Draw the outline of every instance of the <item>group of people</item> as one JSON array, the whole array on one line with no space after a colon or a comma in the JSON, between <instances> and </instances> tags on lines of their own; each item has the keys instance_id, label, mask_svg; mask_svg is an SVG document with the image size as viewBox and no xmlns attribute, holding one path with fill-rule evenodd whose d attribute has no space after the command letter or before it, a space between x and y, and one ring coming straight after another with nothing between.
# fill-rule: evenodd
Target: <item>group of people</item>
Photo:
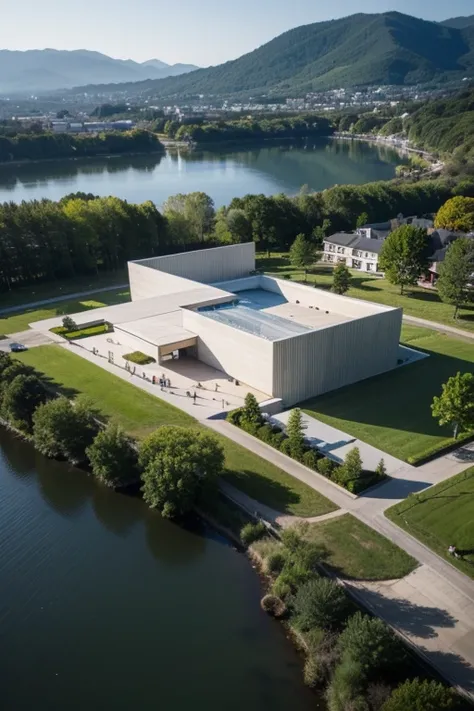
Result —
<instances>
[{"instance_id":1,"label":"group of people","mask_svg":"<svg viewBox=\"0 0 474 711\"><path fill-rule=\"evenodd\" d=\"M157 376L153 375L152 380L153 385L154 385L158 382L160 386L161 391L162 390L166 387L167 388L171 388L171 382L169 378L166 378L164 372L158 380Z\"/></svg>"}]
</instances>

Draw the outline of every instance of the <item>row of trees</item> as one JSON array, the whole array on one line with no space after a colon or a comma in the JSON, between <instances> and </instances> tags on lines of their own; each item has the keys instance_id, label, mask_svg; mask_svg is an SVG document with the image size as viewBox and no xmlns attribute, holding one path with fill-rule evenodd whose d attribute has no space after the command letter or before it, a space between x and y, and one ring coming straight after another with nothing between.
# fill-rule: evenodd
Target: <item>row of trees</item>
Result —
<instances>
[{"instance_id":1,"label":"row of trees","mask_svg":"<svg viewBox=\"0 0 474 711\"><path fill-rule=\"evenodd\" d=\"M262 600L262 608L275 617L288 617L290 625L304 642L306 650L305 681L310 687L325 689L329 711L345 711L352 709L359 711L437 711L457 708L459 700L452 690L434 681L413 678L415 673L406 649L400 640L384 622L355 610L342 587L337 583L318 574L318 568L325 558L325 548L309 532L308 524L302 524L282 531L281 542L266 540L256 544L256 549L263 562L263 568L269 579L270 591Z\"/></svg>"},{"instance_id":2,"label":"row of trees","mask_svg":"<svg viewBox=\"0 0 474 711\"><path fill-rule=\"evenodd\" d=\"M270 138L292 138L322 136L330 136L335 132L331 121L325 117L310 115L302 116L271 118L244 118L236 120L223 120L192 124L180 124L171 120L165 124L164 131L169 137L204 144L234 141L259 140Z\"/></svg>"},{"instance_id":3,"label":"row of trees","mask_svg":"<svg viewBox=\"0 0 474 711\"><path fill-rule=\"evenodd\" d=\"M358 186L337 186L317 194L302 190L297 197L253 195L233 199L229 205L216 211L212 199L204 193L179 194L168 199L160 213L152 202L135 205L114 197L99 198L81 193L67 196L57 203L46 200L0 205L0 288L9 289L22 284L95 273L100 270L113 270L124 266L128 260L188 249L254 240L259 250L287 251L298 235L302 235L318 248L324 236L331 231L354 228L363 214L365 221L381 221L394 214L420 214L437 210L457 191L462 190L474 195L474 183L465 183L460 186L448 180L435 180L415 183L380 182Z\"/></svg>"},{"instance_id":4,"label":"row of trees","mask_svg":"<svg viewBox=\"0 0 474 711\"><path fill-rule=\"evenodd\" d=\"M25 160L37 160L67 158L73 158L126 153L142 153L163 152L164 148L156 135L143 129L123 132L110 132L95 134L83 134L77 135L66 133L50 133L46 132L38 133L19 134L12 137L0 135L0 162L7 162Z\"/></svg>"},{"instance_id":5,"label":"row of trees","mask_svg":"<svg viewBox=\"0 0 474 711\"><path fill-rule=\"evenodd\" d=\"M164 517L173 518L187 513L204 490L213 484L224 468L224 451L214 436L195 428L163 426L147 437L139 446L114 422L104 423L105 418L90 402L80 397L72 402L65 397L58 397L50 384L45 381L42 375L30 367L0 351L0 415L2 419L29 436L38 450L47 457L65 460L89 468L97 479L110 487L125 487L141 481L144 500L153 508L157 508Z\"/></svg>"}]
</instances>

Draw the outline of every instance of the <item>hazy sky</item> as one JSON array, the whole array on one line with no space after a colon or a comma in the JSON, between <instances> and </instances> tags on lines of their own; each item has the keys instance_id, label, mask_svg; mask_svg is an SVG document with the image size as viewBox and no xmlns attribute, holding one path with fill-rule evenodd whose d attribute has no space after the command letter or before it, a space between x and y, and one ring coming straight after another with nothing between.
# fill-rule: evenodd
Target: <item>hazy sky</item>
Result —
<instances>
[{"instance_id":1,"label":"hazy sky","mask_svg":"<svg viewBox=\"0 0 474 711\"><path fill-rule=\"evenodd\" d=\"M75 49L84 48L98 51L123 59L130 58L140 61L155 57L169 63L184 62L207 66L235 58L255 48L288 29L304 24L340 17L358 12L376 12L396 10L428 19L437 20L474 13L474 0L334 0L328 3L315 0L173 0L22 0L3 0L4 5L0 25L0 49L21 49L40 48Z\"/></svg>"}]
</instances>

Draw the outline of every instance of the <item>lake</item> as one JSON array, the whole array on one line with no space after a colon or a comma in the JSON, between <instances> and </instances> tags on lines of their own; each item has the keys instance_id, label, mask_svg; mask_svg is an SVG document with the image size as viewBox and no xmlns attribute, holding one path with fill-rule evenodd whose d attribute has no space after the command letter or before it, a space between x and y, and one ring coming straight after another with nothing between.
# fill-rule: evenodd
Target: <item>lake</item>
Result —
<instances>
[{"instance_id":1,"label":"lake","mask_svg":"<svg viewBox=\"0 0 474 711\"><path fill-rule=\"evenodd\" d=\"M302 185L307 185L313 190L319 191L337 184L351 183L356 184L394 178L396 166L405 161L393 148L368 143L331 139L319 139L305 142L268 143L263 146L188 151L183 149L174 149L163 156L142 156L83 159L75 161L55 161L24 164L19 166L0 166L0 202L48 198L56 201L68 193L81 191L104 196L113 195L133 202L154 201L159 207L171 194L203 191L210 195L218 206L229 203L233 197L261 193L268 195L279 193L296 194Z\"/></svg>"},{"instance_id":2,"label":"lake","mask_svg":"<svg viewBox=\"0 0 474 711\"><path fill-rule=\"evenodd\" d=\"M0 662L3 711L113 709L117 711L169 709L173 711L263 711L310 711L318 708L318 699L302 685L301 661L279 625L259 609L260 583L248 560L214 532L196 523L196 530L186 530L164 520L141 501L99 487L87 475L64 464L48 461L27 445L0 428L0 575L2 590L0 602Z\"/></svg>"}]
</instances>

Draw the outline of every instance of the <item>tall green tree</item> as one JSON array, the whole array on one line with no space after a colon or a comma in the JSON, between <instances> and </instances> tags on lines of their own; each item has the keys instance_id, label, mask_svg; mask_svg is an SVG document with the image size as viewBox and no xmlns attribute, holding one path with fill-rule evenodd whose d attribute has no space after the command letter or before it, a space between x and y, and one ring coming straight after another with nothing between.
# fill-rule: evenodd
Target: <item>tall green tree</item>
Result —
<instances>
[{"instance_id":1,"label":"tall green tree","mask_svg":"<svg viewBox=\"0 0 474 711\"><path fill-rule=\"evenodd\" d=\"M91 465L93 474L101 481L108 486L113 487L126 486L137 481L138 477L138 456L134 442L123 430L118 424L112 422L99 432L92 443L85 451Z\"/></svg>"},{"instance_id":2,"label":"tall green tree","mask_svg":"<svg viewBox=\"0 0 474 711\"><path fill-rule=\"evenodd\" d=\"M385 273L386 277L390 283L400 286L400 293L404 294L404 287L415 285L427 268L427 253L428 243L426 230L409 225L403 225L391 233L383 243L379 258L379 266Z\"/></svg>"},{"instance_id":3,"label":"tall green tree","mask_svg":"<svg viewBox=\"0 0 474 711\"><path fill-rule=\"evenodd\" d=\"M36 448L44 455L53 458L64 458L76 463L86 462L86 450L92 443L99 430L99 426L97 422L97 412L86 399L78 398L73 404L66 397L60 397L40 405L36 410L33 416L33 435Z\"/></svg>"},{"instance_id":4,"label":"tall green tree","mask_svg":"<svg viewBox=\"0 0 474 711\"><path fill-rule=\"evenodd\" d=\"M334 268L333 273L333 278L332 291L337 294L343 295L349 290L351 281L351 274L347 266L343 264L339 264Z\"/></svg>"},{"instance_id":5,"label":"tall green tree","mask_svg":"<svg viewBox=\"0 0 474 711\"><path fill-rule=\"evenodd\" d=\"M316 249L313 243L303 234L298 234L291 247L289 255L292 265L296 267L304 270L305 280L306 282L308 267L316 261Z\"/></svg>"},{"instance_id":6,"label":"tall green tree","mask_svg":"<svg viewBox=\"0 0 474 711\"><path fill-rule=\"evenodd\" d=\"M470 197L456 196L446 202L439 210L435 219L435 227L455 231L467 232L474 231L474 198Z\"/></svg>"},{"instance_id":7,"label":"tall green tree","mask_svg":"<svg viewBox=\"0 0 474 711\"><path fill-rule=\"evenodd\" d=\"M453 427L453 435L456 440L459 431L467 431L474 427L474 375L471 373L463 373L459 372L454 376L450 377L446 383L442 385L442 392L440 396L435 396L432 403L431 408L433 416L438 420L440 425L447 425Z\"/></svg>"},{"instance_id":8,"label":"tall green tree","mask_svg":"<svg viewBox=\"0 0 474 711\"><path fill-rule=\"evenodd\" d=\"M242 410L242 415L240 420L240 424L243 428L252 433L255 433L258 428L263 424L263 420L262 413L258 404L258 401L253 393L247 393Z\"/></svg>"},{"instance_id":9,"label":"tall green tree","mask_svg":"<svg viewBox=\"0 0 474 711\"><path fill-rule=\"evenodd\" d=\"M19 374L5 385L2 391L2 410L6 417L30 433L32 428L33 416L36 410L40 405L48 400L48 396L43 383L36 375L31 375Z\"/></svg>"},{"instance_id":10,"label":"tall green tree","mask_svg":"<svg viewBox=\"0 0 474 711\"><path fill-rule=\"evenodd\" d=\"M437 282L437 287L439 295L443 302L454 305L454 313L453 318L456 319L460 308L470 302L474 302L474 290L472 284L474 280L474 239L465 238L461 238L452 243L447 250L444 262L441 263L439 278Z\"/></svg>"},{"instance_id":11,"label":"tall green tree","mask_svg":"<svg viewBox=\"0 0 474 711\"><path fill-rule=\"evenodd\" d=\"M216 437L199 430L173 426L162 426L144 440L140 448L139 463L143 470L142 478L144 483L142 490L145 501L153 508L157 508L164 517L173 518L186 513L191 509L205 484L213 483L221 473L224 465L224 452Z\"/></svg>"},{"instance_id":12,"label":"tall green tree","mask_svg":"<svg viewBox=\"0 0 474 711\"><path fill-rule=\"evenodd\" d=\"M302 412L300 408L294 408L290 413L286 429L291 456L297 459L301 459L303 455L305 447L305 430L308 428L304 421Z\"/></svg>"}]
</instances>

